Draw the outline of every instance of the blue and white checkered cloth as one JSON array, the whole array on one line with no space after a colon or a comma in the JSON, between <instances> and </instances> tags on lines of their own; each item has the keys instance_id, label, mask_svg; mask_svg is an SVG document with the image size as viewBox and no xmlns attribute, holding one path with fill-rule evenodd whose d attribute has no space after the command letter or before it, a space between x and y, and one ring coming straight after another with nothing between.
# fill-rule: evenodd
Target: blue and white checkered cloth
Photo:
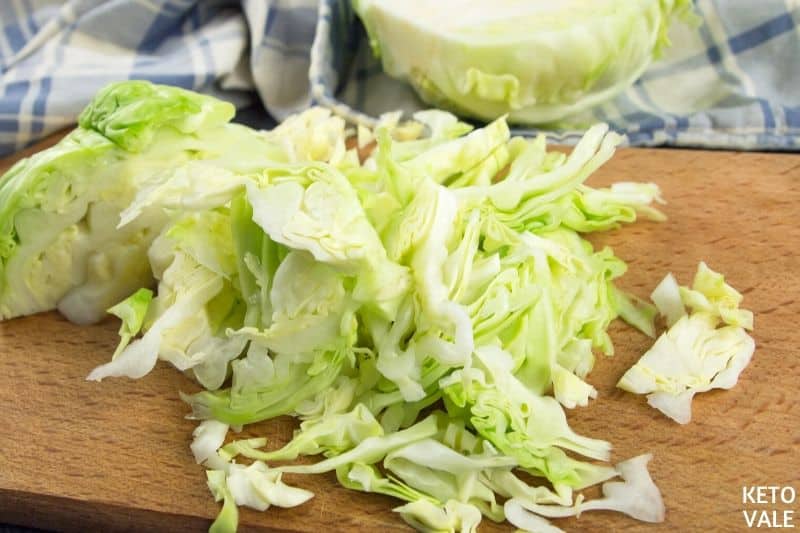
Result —
<instances>
[{"instance_id":1,"label":"blue and white checkered cloth","mask_svg":"<svg viewBox=\"0 0 800 533\"><path fill-rule=\"evenodd\" d=\"M210 93L245 107L259 100L275 120L313 104L325 105L355 121L368 122L382 112L399 109L411 111L425 107L406 84L383 75L378 61L372 57L359 22L345 0L0 0L0 155L8 154L74 122L77 114L103 84L122 79L148 79ZM800 0L696 0L696 9L704 22L698 29L675 24L670 32L673 45L628 91L579 118L584 123L604 121L627 136L631 145L695 146L740 149L800 150ZM581 135L580 131L549 132L557 141L572 143ZM516 133L531 134L538 130L517 128Z\"/></svg>"}]
</instances>

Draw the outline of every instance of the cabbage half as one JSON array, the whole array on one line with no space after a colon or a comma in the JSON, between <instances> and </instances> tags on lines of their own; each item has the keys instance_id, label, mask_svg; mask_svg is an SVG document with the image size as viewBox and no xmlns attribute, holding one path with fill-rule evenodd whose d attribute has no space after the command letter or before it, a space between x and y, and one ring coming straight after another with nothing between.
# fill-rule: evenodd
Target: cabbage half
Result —
<instances>
[{"instance_id":1,"label":"cabbage half","mask_svg":"<svg viewBox=\"0 0 800 533\"><path fill-rule=\"evenodd\" d=\"M633 83L667 43L667 30L673 16L687 14L691 7L690 0L567 0L559 2L536 0L499 0L491 2L467 0L353 0L354 7L366 27L373 50L382 60L384 70L391 76L408 80L425 102L468 116L489 120L507 113L511 122L535 124L557 121L609 99Z\"/></svg>"},{"instance_id":2,"label":"cabbage half","mask_svg":"<svg viewBox=\"0 0 800 533\"><path fill-rule=\"evenodd\" d=\"M119 230L120 211L131 203L136 193L160 174L194 160L206 160L213 166L243 170L264 162L268 153L279 153L258 132L229 123L235 111L231 104L190 91L138 81L115 83L101 90L79 118L79 126L56 145L16 164L0 180L0 320L57 308L75 323L92 323L103 317L106 309L153 280L146 254L150 244L170 216L167 212L151 210Z\"/></svg>"}]
</instances>

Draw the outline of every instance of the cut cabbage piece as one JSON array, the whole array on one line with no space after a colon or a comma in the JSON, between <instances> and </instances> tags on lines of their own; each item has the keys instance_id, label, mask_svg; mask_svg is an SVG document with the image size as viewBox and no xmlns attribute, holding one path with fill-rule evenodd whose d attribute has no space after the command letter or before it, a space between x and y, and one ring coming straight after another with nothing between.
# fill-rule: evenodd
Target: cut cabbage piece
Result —
<instances>
[{"instance_id":1,"label":"cut cabbage piece","mask_svg":"<svg viewBox=\"0 0 800 533\"><path fill-rule=\"evenodd\" d=\"M521 500L511 499L512 518L516 518L520 523L511 522L520 527L527 523L535 524L540 522L539 517L555 518L579 515L584 512L592 510L612 510L626 514L638 520L649 522L663 522L665 515L665 509L661 495L648 472L647 465L653 456L646 454L618 463L615 468L622 481L609 481L602 485L603 497L586 501L578 499L575 505L569 506L534 504Z\"/></svg>"},{"instance_id":2,"label":"cut cabbage piece","mask_svg":"<svg viewBox=\"0 0 800 533\"><path fill-rule=\"evenodd\" d=\"M207 420L200 423L197 428L193 431L193 439L190 448L197 463L206 465L213 469L226 469L225 462L218 454L218 450L222 447L229 428L229 425L213 420Z\"/></svg>"},{"instance_id":3,"label":"cut cabbage piece","mask_svg":"<svg viewBox=\"0 0 800 533\"><path fill-rule=\"evenodd\" d=\"M143 209L136 221L119 230L120 214L151 178L193 160L203 160L212 167L244 172L286 157L281 150L252 129L228 123L235 113L232 104L186 90L139 81L114 83L100 91L79 118L79 126L54 146L16 163L0 180L0 320L57 308L72 321L81 324L93 323L105 316L105 310L153 280L146 258L148 248L168 219L160 209Z\"/></svg>"},{"instance_id":4,"label":"cut cabbage piece","mask_svg":"<svg viewBox=\"0 0 800 533\"><path fill-rule=\"evenodd\" d=\"M266 464L260 461L256 461L248 466L233 463L229 465L226 482L237 505L249 507L256 510L263 511L272 506L288 508L303 504L314 496L312 492L284 484L281 479L281 472L268 468Z\"/></svg>"},{"instance_id":5,"label":"cut cabbage piece","mask_svg":"<svg viewBox=\"0 0 800 533\"><path fill-rule=\"evenodd\" d=\"M394 509L407 523L419 531L428 532L455 533L476 533L481 519L481 512L475 507L469 504L462 503L456 500L448 500L444 506L440 507L424 499L420 499Z\"/></svg>"},{"instance_id":6,"label":"cut cabbage piece","mask_svg":"<svg viewBox=\"0 0 800 533\"><path fill-rule=\"evenodd\" d=\"M653 346L620 379L617 386L634 393L647 394L648 403L679 423L686 424L691 420L691 403L695 394L717 388L730 389L735 385L740 374L749 363L754 352L755 342L745 331L745 327L752 328L752 311L738 308L743 296L724 282L724 278L700 262L692 289L679 286L671 274L664 278L651 296L662 314L667 318L669 329L658 338ZM686 307L690 308L690 314L686 315Z\"/></svg>"}]
</instances>

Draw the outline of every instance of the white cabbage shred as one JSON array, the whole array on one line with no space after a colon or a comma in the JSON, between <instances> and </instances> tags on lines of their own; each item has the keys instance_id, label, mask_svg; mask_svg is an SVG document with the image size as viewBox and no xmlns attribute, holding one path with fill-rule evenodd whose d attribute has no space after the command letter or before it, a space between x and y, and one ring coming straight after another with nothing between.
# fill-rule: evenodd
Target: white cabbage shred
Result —
<instances>
[{"instance_id":1,"label":"white cabbage shred","mask_svg":"<svg viewBox=\"0 0 800 533\"><path fill-rule=\"evenodd\" d=\"M597 509L617 511L643 521L662 521L665 507L647 471L648 455L611 465L611 443L577 432L568 425L567 410L589 405L599 392L588 381L597 353L614 353L607 326L618 316L653 336L655 308L614 286L627 267L608 247L596 251L582 234L615 228L638 218L665 219L652 203L661 201L659 188L651 183L590 187L584 181L612 156L621 138L604 125L593 126L570 154L547 150L545 138L513 138L503 118L476 130L447 112L430 110L404 122L400 113L384 115L375 129L348 130L343 120L318 107L292 117L269 133L230 124L231 107L191 92L131 81L105 88L82 115L79 128L59 144L14 167L0 183L0 317L58 308L83 323L107 308L122 320L119 349L88 378L144 377L161 359L195 380L202 391L182 396L199 422L190 450L207 470L208 487L223 507L211 531L235 531L239 505L259 509L300 506L314 495L302 487L304 475L332 472L347 489L389 495L404 502L394 510L411 525L424 531L475 531L483 517L535 531L556 531L546 520ZM690 396L713 387L731 387L752 353L751 314L738 308L741 297L702 264L691 290L668 279L652 296L671 328L620 383L680 419L687 419ZM228 430L287 414L300 422L292 440L278 449L259 436L239 438ZM603 497L586 501L581 490L603 482ZM321 456L317 462L295 462L302 456ZM91 313L74 315L76 301Z\"/></svg>"}]
</instances>

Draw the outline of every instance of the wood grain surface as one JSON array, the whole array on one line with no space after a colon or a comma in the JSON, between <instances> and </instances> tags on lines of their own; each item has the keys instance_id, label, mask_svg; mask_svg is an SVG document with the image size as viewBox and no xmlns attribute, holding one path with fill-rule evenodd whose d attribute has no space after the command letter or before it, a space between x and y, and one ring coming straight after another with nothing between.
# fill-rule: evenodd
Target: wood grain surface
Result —
<instances>
[{"instance_id":1,"label":"wood grain surface","mask_svg":"<svg viewBox=\"0 0 800 533\"><path fill-rule=\"evenodd\" d=\"M651 340L618 322L611 327L617 355L599 359L590 377L600 396L590 406L569 412L570 425L579 433L612 441L614 462L649 451L655 455L650 469L668 507L664 524L646 525L615 513L585 513L581 518L556 521L566 531L736 531L746 529L742 509L790 509L800 515L800 505L743 505L742 486L759 485L791 486L800 491L800 403L798 399L800 343L800 156L673 150L623 149L589 181L597 185L622 180L656 181L664 190L668 223L643 222L591 238L598 246L610 245L630 266L620 285L645 297L669 270L687 284L701 259L724 274L745 296L744 306L755 311L756 354L734 390L704 393L694 399L692 423L679 426L645 404L645 399L615 389L616 380L650 346ZM196 384L161 362L154 372L141 380L110 379L98 384L83 380L92 368L107 360L115 347L117 323L111 320L92 327L77 327L52 313L0 323L0 402L4 427L0 434L0 521L69 531L204 531L218 510L205 487L203 469L194 463L188 448L194 423L183 418L188 408L178 399L178 391L194 392ZM332 475L287 477L298 485L313 490L317 496L301 508L241 512L241 531L409 531L391 509L397 502L385 497L351 492L338 487ZM292 420L282 419L256 425L247 433L267 435L275 447L287 441L293 429ZM510 527L483 522L480 531L511 531Z\"/></svg>"}]
</instances>

